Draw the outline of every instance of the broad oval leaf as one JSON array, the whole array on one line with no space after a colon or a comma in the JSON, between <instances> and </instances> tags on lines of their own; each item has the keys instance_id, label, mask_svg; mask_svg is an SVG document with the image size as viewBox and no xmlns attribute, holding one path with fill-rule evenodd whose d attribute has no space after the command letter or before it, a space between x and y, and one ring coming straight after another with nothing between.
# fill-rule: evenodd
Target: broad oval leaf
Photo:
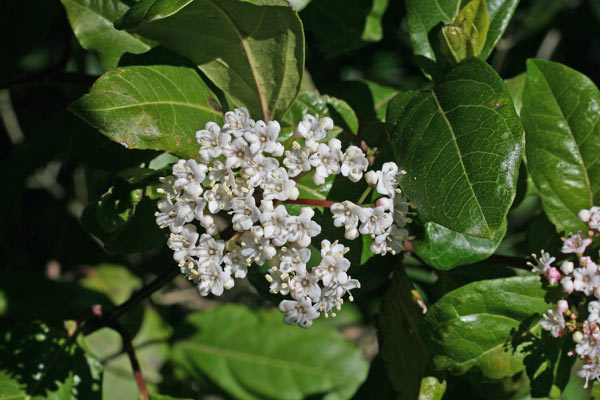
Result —
<instances>
[{"instance_id":1,"label":"broad oval leaf","mask_svg":"<svg viewBox=\"0 0 600 400\"><path fill-rule=\"evenodd\" d=\"M526 130L527 154L527 166L542 199L544 209L548 217L559 231L574 231L587 228L577 217L577 213L582 209L597 205L600 197L600 93L592 81L584 75L559 63L533 59L527 61L527 79L523 95L522 119Z\"/></svg>"},{"instance_id":2,"label":"broad oval leaf","mask_svg":"<svg viewBox=\"0 0 600 400\"><path fill-rule=\"evenodd\" d=\"M459 13L466 3L462 0L406 0L407 23L413 50L423 69L430 74L436 70L433 65L436 61L436 44L429 40L437 40L437 36L433 31L441 24L451 24ZM489 22L489 26L483 47L478 57L484 61L489 56L506 28L520 0L486 0Z\"/></svg>"},{"instance_id":3,"label":"broad oval leaf","mask_svg":"<svg viewBox=\"0 0 600 400\"><path fill-rule=\"evenodd\" d=\"M367 376L368 365L358 350L348 342L329 324L317 323L307 330L283 324L281 312L273 311L253 311L241 305L228 305L206 312L191 314L179 332L190 335L176 341L173 348L173 360L193 377L201 375L207 376L232 397L243 399L263 399L267 398L290 399L302 399L311 394L327 394L326 399L349 399Z\"/></svg>"},{"instance_id":4,"label":"broad oval leaf","mask_svg":"<svg viewBox=\"0 0 600 400\"><path fill-rule=\"evenodd\" d=\"M251 2L236 0L147 0L137 4L116 24L118 28L132 29L146 37L159 41L162 45L191 60L221 89L227 93L238 106L246 106L255 120L261 117L267 120L280 118L293 102L300 88L304 66L304 38L300 18L286 2Z\"/></svg>"},{"instance_id":5,"label":"broad oval leaf","mask_svg":"<svg viewBox=\"0 0 600 400\"><path fill-rule=\"evenodd\" d=\"M415 253L428 264L438 269L447 270L462 265L475 263L486 259L496 251L506 232L506 223L504 223L493 239L479 238L459 233L432 222L425 222L423 236L412 241L412 243Z\"/></svg>"},{"instance_id":6,"label":"broad oval leaf","mask_svg":"<svg viewBox=\"0 0 600 400\"><path fill-rule=\"evenodd\" d=\"M102 66L107 69L116 67L121 56L126 52L138 54L148 51L151 47L150 43L133 34L118 30L113 27L114 22L130 8L122 0L61 0L66 10L68 18L77 39L83 48L95 52L99 56Z\"/></svg>"},{"instance_id":7,"label":"broad oval leaf","mask_svg":"<svg viewBox=\"0 0 600 400\"><path fill-rule=\"evenodd\" d=\"M402 92L388 105L387 128L388 135L395 152L397 164L408 173L400 176L400 186L426 219L463 234L493 239L502 225L516 192L516 185L523 144L523 129L516 113L509 93L501 79L491 67L479 59L471 58L457 66L445 76L430 90L421 92Z\"/></svg>"},{"instance_id":8,"label":"broad oval leaf","mask_svg":"<svg viewBox=\"0 0 600 400\"><path fill-rule=\"evenodd\" d=\"M547 291L542 288L540 276L520 276L508 278L479 281L468 284L445 295L430 308L426 316L424 329L428 332L434 354L434 364L438 370L447 370L455 374L461 374L475 366L479 367L484 374L495 379L511 376L524 369L523 360L526 355L522 347L528 335L539 327L539 317L552 306L544 300Z\"/></svg>"},{"instance_id":9,"label":"broad oval leaf","mask_svg":"<svg viewBox=\"0 0 600 400\"><path fill-rule=\"evenodd\" d=\"M120 68L107 72L94 83L89 93L70 105L69 110L93 126L98 128L104 135L128 148L162 150L187 158L196 157L199 146L195 137L195 132L203 128L207 121L222 122L222 115L216 96L207 86L194 68L182 66L155 65L151 66L133 66Z\"/></svg>"}]
</instances>

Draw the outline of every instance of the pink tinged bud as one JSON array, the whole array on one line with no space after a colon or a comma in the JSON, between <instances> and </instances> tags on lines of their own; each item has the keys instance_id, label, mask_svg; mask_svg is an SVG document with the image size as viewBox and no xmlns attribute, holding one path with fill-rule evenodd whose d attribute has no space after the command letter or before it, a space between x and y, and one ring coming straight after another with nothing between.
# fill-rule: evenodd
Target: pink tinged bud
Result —
<instances>
[{"instance_id":1,"label":"pink tinged bud","mask_svg":"<svg viewBox=\"0 0 600 400\"><path fill-rule=\"evenodd\" d=\"M376 206L382 206L386 211L391 209L393 205L393 201L390 199L386 197L381 197L383 198L379 198L375 203Z\"/></svg>"},{"instance_id":2,"label":"pink tinged bud","mask_svg":"<svg viewBox=\"0 0 600 400\"><path fill-rule=\"evenodd\" d=\"M578 217L582 222L586 223L589 222L591 215L590 211L585 209L583 209L578 213Z\"/></svg>"},{"instance_id":3,"label":"pink tinged bud","mask_svg":"<svg viewBox=\"0 0 600 400\"><path fill-rule=\"evenodd\" d=\"M559 271L554 267L549 267L551 268L547 268L544 270L544 274L548 279L550 284L552 285L556 283L561 280L561 275Z\"/></svg>"},{"instance_id":4,"label":"pink tinged bud","mask_svg":"<svg viewBox=\"0 0 600 400\"><path fill-rule=\"evenodd\" d=\"M565 300L559 300L557 304L557 311L561 313L561 314L566 312L568 310L569 306L567 301Z\"/></svg>"},{"instance_id":5,"label":"pink tinged bud","mask_svg":"<svg viewBox=\"0 0 600 400\"><path fill-rule=\"evenodd\" d=\"M571 278L570 277L566 277L562 279L561 282L563 288L563 292L570 294L573 292L574 288L574 284Z\"/></svg>"}]
</instances>

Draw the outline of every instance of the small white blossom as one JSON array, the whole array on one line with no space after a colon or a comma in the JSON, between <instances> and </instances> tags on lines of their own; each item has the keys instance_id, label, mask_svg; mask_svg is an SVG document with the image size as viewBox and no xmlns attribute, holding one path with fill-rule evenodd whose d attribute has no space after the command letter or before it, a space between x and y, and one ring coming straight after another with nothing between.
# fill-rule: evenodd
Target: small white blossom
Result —
<instances>
[{"instance_id":1,"label":"small white blossom","mask_svg":"<svg viewBox=\"0 0 600 400\"><path fill-rule=\"evenodd\" d=\"M208 122L203 130L196 132L196 137L198 142L201 146L199 153L200 157L204 162L208 162L212 159L219 157L223 153L223 149L227 148L227 147L231 141L231 137L227 132L222 132L220 127L215 122Z\"/></svg>"},{"instance_id":2,"label":"small white blossom","mask_svg":"<svg viewBox=\"0 0 600 400\"><path fill-rule=\"evenodd\" d=\"M255 121L251 119L249 113L246 108L238 108L233 111L226 112L223 119L224 119L223 131L233 134L236 137L241 137L245 133L252 130L255 125Z\"/></svg>"},{"instance_id":3,"label":"small white blossom","mask_svg":"<svg viewBox=\"0 0 600 400\"><path fill-rule=\"evenodd\" d=\"M283 161L283 165L288 169L288 173L290 177L294 177L299 175L300 173L309 171L311 168L311 164L309 160L310 150L306 147L301 147L295 142L293 143L298 146L292 150L285 152L286 156Z\"/></svg>"},{"instance_id":4,"label":"small white blossom","mask_svg":"<svg viewBox=\"0 0 600 400\"><path fill-rule=\"evenodd\" d=\"M600 363L589 362L581 367L580 371L577 371L577 375L585 380L584 390L588 388L589 380L595 380L600 381Z\"/></svg>"},{"instance_id":5,"label":"small white blossom","mask_svg":"<svg viewBox=\"0 0 600 400\"><path fill-rule=\"evenodd\" d=\"M207 296L208 294L212 294L218 296L222 295L224 289L229 289L234 286L234 282L229 273L225 272L217 263L209 263L204 266L203 272L201 271L198 279L197 288L199 292L202 296Z\"/></svg>"},{"instance_id":6,"label":"small white blossom","mask_svg":"<svg viewBox=\"0 0 600 400\"><path fill-rule=\"evenodd\" d=\"M583 233L580 232L570 235L568 239L564 240L562 248L562 253L567 254L569 253L582 254L584 253L586 248L592 243L592 240L588 238L584 238Z\"/></svg>"},{"instance_id":7,"label":"small white blossom","mask_svg":"<svg viewBox=\"0 0 600 400\"><path fill-rule=\"evenodd\" d=\"M273 258L276 253L276 249L271 243L269 239L262 237L258 237L256 234L246 231L241 239L242 248L241 253L246 258L248 262L254 262L259 265L263 265L265 261Z\"/></svg>"},{"instance_id":8,"label":"small white blossom","mask_svg":"<svg viewBox=\"0 0 600 400\"><path fill-rule=\"evenodd\" d=\"M322 185L328 176L334 174L338 174L340 171L340 161L342 156L341 149L341 144L339 140L334 138L330 140L327 144L322 143L318 145L316 153L310 156L309 161L312 166L316 167L315 172L312 179L315 185Z\"/></svg>"},{"instance_id":9,"label":"small white blossom","mask_svg":"<svg viewBox=\"0 0 600 400\"><path fill-rule=\"evenodd\" d=\"M284 322L288 324L297 324L303 328L307 328L311 326L313 320L319 317L320 313L317 311L309 300L301 300L297 301L293 300L283 300L279 305L279 310L285 314L284 318Z\"/></svg>"},{"instance_id":10,"label":"small white blossom","mask_svg":"<svg viewBox=\"0 0 600 400\"><path fill-rule=\"evenodd\" d=\"M235 278L245 278L247 274L249 263L247 263L246 259L241 253L241 246L236 245L225 254L223 261L227 269L228 267Z\"/></svg>"},{"instance_id":11,"label":"small white blossom","mask_svg":"<svg viewBox=\"0 0 600 400\"><path fill-rule=\"evenodd\" d=\"M260 221L263 227L263 233L266 239L271 239L274 245L279 246L283 246L287 241L288 234L286 227L289 215L285 206L280 205L273 209L272 202L264 200L261 203L261 207L262 213L260 217Z\"/></svg>"},{"instance_id":12,"label":"small white blossom","mask_svg":"<svg viewBox=\"0 0 600 400\"><path fill-rule=\"evenodd\" d=\"M253 153L248 143L242 138L235 138L231 143L229 147L224 150L224 154L227 158L225 164L227 168L235 168L244 167L248 166L253 156Z\"/></svg>"},{"instance_id":13,"label":"small white blossom","mask_svg":"<svg viewBox=\"0 0 600 400\"><path fill-rule=\"evenodd\" d=\"M244 176L250 183L254 187L262 185L268 178L270 174L276 170L279 166L279 162L275 159L271 157L265 157L259 154L254 156L247 166L243 170Z\"/></svg>"},{"instance_id":14,"label":"small white blossom","mask_svg":"<svg viewBox=\"0 0 600 400\"><path fill-rule=\"evenodd\" d=\"M341 166L340 171L342 175L348 177L351 181L357 182L363 177L363 172L367 170L368 165L368 161L364 154L362 150L356 146L349 146L344 153L342 158L342 162Z\"/></svg>"},{"instance_id":15,"label":"small white blossom","mask_svg":"<svg viewBox=\"0 0 600 400\"><path fill-rule=\"evenodd\" d=\"M390 213L386 213L383 207L378 206L373 208L363 208L362 213L361 221L362 223L359 229L360 233L365 234L382 235L393 222L393 219Z\"/></svg>"},{"instance_id":16,"label":"small white blossom","mask_svg":"<svg viewBox=\"0 0 600 400\"><path fill-rule=\"evenodd\" d=\"M270 153L277 157L283 155L284 148L282 144L277 141L278 136L281 129L279 123L276 121L270 121L266 124L262 121L257 121L253 130L249 130L244 133L244 137L250 145L250 151L254 154L260 152Z\"/></svg>"},{"instance_id":17,"label":"small white blossom","mask_svg":"<svg viewBox=\"0 0 600 400\"><path fill-rule=\"evenodd\" d=\"M200 235L198 234L195 225L188 224L183 226L181 233L171 233L167 242L169 248L174 251L173 259L179 263L181 263L188 257L196 255L197 250L196 245Z\"/></svg>"},{"instance_id":18,"label":"small white blossom","mask_svg":"<svg viewBox=\"0 0 600 400\"><path fill-rule=\"evenodd\" d=\"M550 309L543 315L543 319L541 323L542 329L550 331L551 335L555 337L559 337L562 333L565 328L565 323L564 319L563 314L559 312L555 309Z\"/></svg>"},{"instance_id":19,"label":"small white blossom","mask_svg":"<svg viewBox=\"0 0 600 400\"><path fill-rule=\"evenodd\" d=\"M300 267L295 273L293 277L290 281L290 288L291 294L294 299L300 300L305 298L309 298L314 301L320 297L321 289L318 283L319 277L315 274L307 271L305 265L304 268Z\"/></svg>"},{"instance_id":20,"label":"small white blossom","mask_svg":"<svg viewBox=\"0 0 600 400\"><path fill-rule=\"evenodd\" d=\"M356 229L363 213L362 208L349 201L343 201L345 202L333 204L330 208L333 215L333 222L335 227L344 227L346 231L345 233L345 237L350 240L356 239L359 233L357 229Z\"/></svg>"},{"instance_id":21,"label":"small white blossom","mask_svg":"<svg viewBox=\"0 0 600 400\"><path fill-rule=\"evenodd\" d=\"M274 294L281 293L279 294L286 295L290 293L290 277L288 273L284 273L280 271L275 267L272 267L269 271L265 276L266 280L270 283L270 292Z\"/></svg>"},{"instance_id":22,"label":"small white blossom","mask_svg":"<svg viewBox=\"0 0 600 400\"><path fill-rule=\"evenodd\" d=\"M232 201L231 194L226 190L226 186L222 184L217 184L211 188L213 189L204 192L204 197L207 202L209 211L213 214L215 214L222 210L230 210L232 205Z\"/></svg>"},{"instance_id":23,"label":"small white blossom","mask_svg":"<svg viewBox=\"0 0 600 400\"><path fill-rule=\"evenodd\" d=\"M311 241L311 238L317 236L321 231L321 226L311 220L314 215L314 211L308 207L303 207L299 216L289 216L286 220L286 230L288 234L287 242L296 242L300 247L308 247Z\"/></svg>"},{"instance_id":24,"label":"small white blossom","mask_svg":"<svg viewBox=\"0 0 600 400\"><path fill-rule=\"evenodd\" d=\"M254 223L258 221L260 217L260 212L255 203L255 199L251 195L245 198L236 198L232 200L232 209L233 215L232 219L233 229L239 232L250 230Z\"/></svg>"},{"instance_id":25,"label":"small white blossom","mask_svg":"<svg viewBox=\"0 0 600 400\"><path fill-rule=\"evenodd\" d=\"M223 241L214 239L211 235L207 234L201 234L199 242L197 248L196 254L198 258L200 265L208 264L213 263L219 266L223 260L223 253L225 245Z\"/></svg>"},{"instance_id":26,"label":"small white blossom","mask_svg":"<svg viewBox=\"0 0 600 400\"><path fill-rule=\"evenodd\" d=\"M298 192L295 181L289 179L287 172L284 168L280 167L275 170L270 172L263 182L261 186L263 190L263 197L267 200L278 200L285 201L285 200L297 198Z\"/></svg>"},{"instance_id":27,"label":"small white blossom","mask_svg":"<svg viewBox=\"0 0 600 400\"><path fill-rule=\"evenodd\" d=\"M399 172L397 165L393 162L384 163L381 170L377 172L377 185L376 189L378 193L394 198L396 193L396 189L398 182L396 178Z\"/></svg>"},{"instance_id":28,"label":"small white blossom","mask_svg":"<svg viewBox=\"0 0 600 400\"><path fill-rule=\"evenodd\" d=\"M311 147L315 146L317 142L324 139L328 131L334 128L333 120L329 117L317 118L308 114L303 117L303 119L297 126L294 132L295 136L304 139L307 147Z\"/></svg>"},{"instance_id":29,"label":"small white blossom","mask_svg":"<svg viewBox=\"0 0 600 400\"><path fill-rule=\"evenodd\" d=\"M172 168L173 174L176 178L172 185L176 191L185 191L191 196L199 196L203 193L202 183L205 178L208 167L204 164L198 164L193 158L188 160L179 160Z\"/></svg>"},{"instance_id":30,"label":"small white blossom","mask_svg":"<svg viewBox=\"0 0 600 400\"><path fill-rule=\"evenodd\" d=\"M573 272L574 284L574 290L580 291L589 296L593 293L595 288L600 285L600 275L597 275L597 266L593 263L589 263L583 267L575 268Z\"/></svg>"},{"instance_id":31,"label":"small white blossom","mask_svg":"<svg viewBox=\"0 0 600 400\"><path fill-rule=\"evenodd\" d=\"M279 253L279 261L280 259L279 271L283 273L288 273L306 270L306 266L311 256L311 251L307 248L301 248L294 246L290 247L282 247Z\"/></svg>"}]
</instances>

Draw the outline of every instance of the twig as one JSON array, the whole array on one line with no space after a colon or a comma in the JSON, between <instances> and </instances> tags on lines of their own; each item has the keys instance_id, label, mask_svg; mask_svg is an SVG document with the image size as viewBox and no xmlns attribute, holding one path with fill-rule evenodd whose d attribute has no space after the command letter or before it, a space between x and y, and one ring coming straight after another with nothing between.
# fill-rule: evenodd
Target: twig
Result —
<instances>
[{"instance_id":1,"label":"twig","mask_svg":"<svg viewBox=\"0 0 600 400\"><path fill-rule=\"evenodd\" d=\"M132 341L128 334L121 324L113 320L109 325L109 326L119 333L122 339L123 349L127 354L129 358L132 368L137 385L139 389L140 394L140 398L144 400L149 400L149 393L144 379L141 370L135 351Z\"/></svg>"},{"instance_id":2,"label":"twig","mask_svg":"<svg viewBox=\"0 0 600 400\"><path fill-rule=\"evenodd\" d=\"M103 327L108 326L114 321L127 312L136 305L167 284L179 274L179 270L176 268L170 268L161 275L133 295L124 303L105 314L101 313L93 313L96 315L88 320L83 322L80 329L84 334L88 334Z\"/></svg>"}]
</instances>

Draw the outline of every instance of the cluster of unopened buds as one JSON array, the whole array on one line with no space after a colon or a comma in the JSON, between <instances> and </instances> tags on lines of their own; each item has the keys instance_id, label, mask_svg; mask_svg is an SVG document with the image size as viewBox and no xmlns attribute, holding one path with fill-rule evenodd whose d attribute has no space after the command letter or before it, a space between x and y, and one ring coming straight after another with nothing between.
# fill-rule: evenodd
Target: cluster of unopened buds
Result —
<instances>
[{"instance_id":1,"label":"cluster of unopened buds","mask_svg":"<svg viewBox=\"0 0 600 400\"><path fill-rule=\"evenodd\" d=\"M305 115L295 128L293 138L284 142L290 149L278 140L281 128L277 121L253 121L244 107L225 113L223 127L211 121L195 135L201 147L197 159L180 160L172 166L172 174L164 178L158 191L165 196L159 201L156 222L162 228L169 228L171 233L167 244L173 251L182 273L195 283L201 295L219 295L234 286L234 278L244 278L252 264L271 266L266 276L271 292L287 296L279 305L286 323L309 327L321 312L327 316L340 309L344 297L361 284L347 274L351 262L344 256L349 250L336 240L323 239L320 244L320 263L310 269L307 265L311 256L311 240L321 233L321 226L312 219L315 213L311 206L330 208L334 225L345 229L344 237L352 241L362 234L371 236L371 252L382 255L396 251L390 246L392 235L400 241L409 235L404 225L409 221L407 204L397 193L398 168L394 162L385 163L381 170L366 172L369 162L363 150L356 146L348 146L343 152L341 141L336 138L325 138L334 126L331 118ZM329 176L340 174L355 183L364 178L370 186L356 205L349 201L337 202L300 198L296 181L310 172L315 186L322 185ZM372 187L382 196L374 204L360 205ZM289 204L307 205L298 212L290 214Z\"/></svg>"},{"instance_id":2,"label":"cluster of unopened buds","mask_svg":"<svg viewBox=\"0 0 600 400\"><path fill-rule=\"evenodd\" d=\"M588 210L581 210L578 214L579 219L589 226L589 232L572 233L563 241L562 252L567 258L558 268L552 265L557 259L542 251L541 257L534 256L536 264L530 264L536 272L546 277L551 285L561 283L563 293L569 297L558 301L556 308L549 309L543 316L541 326L555 337L560 337L567 333L571 333L575 348L570 354L576 354L586 362L576 374L585 379L587 388L589 380L600 380L600 301L600 261L594 262L591 257L585 255L587 249L592 243L592 237L598 237L600 229L600 207L593 207Z\"/></svg>"}]
</instances>

